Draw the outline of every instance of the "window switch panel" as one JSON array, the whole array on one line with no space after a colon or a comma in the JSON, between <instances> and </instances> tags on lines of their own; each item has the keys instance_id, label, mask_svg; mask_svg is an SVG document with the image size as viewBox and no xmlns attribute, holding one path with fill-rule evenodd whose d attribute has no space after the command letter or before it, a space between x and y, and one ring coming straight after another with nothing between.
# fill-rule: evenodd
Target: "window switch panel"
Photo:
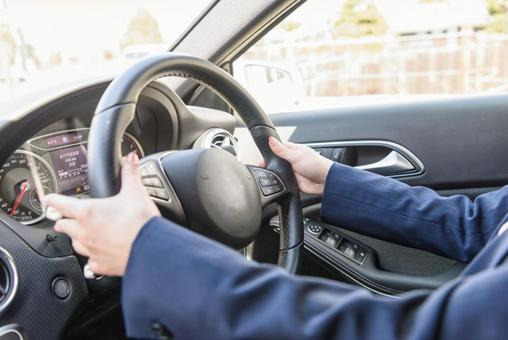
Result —
<instances>
[{"instance_id":1,"label":"window switch panel","mask_svg":"<svg viewBox=\"0 0 508 340\"><path fill-rule=\"evenodd\" d=\"M346 236L338 233L331 230L321 223L305 218L304 220L304 224L306 235L317 239L349 259L361 265L364 263L368 255L368 249L360 245Z\"/></svg>"},{"instance_id":2,"label":"window switch panel","mask_svg":"<svg viewBox=\"0 0 508 340\"><path fill-rule=\"evenodd\" d=\"M337 248L342 254L354 261L360 264L362 264L365 259L367 255L367 251L366 249L351 241L344 238L340 243Z\"/></svg>"},{"instance_id":3,"label":"window switch panel","mask_svg":"<svg viewBox=\"0 0 508 340\"><path fill-rule=\"evenodd\" d=\"M321 234L319 238L322 241L328 245L333 248L336 248L339 243L341 240L341 236L335 233L325 229Z\"/></svg>"}]
</instances>

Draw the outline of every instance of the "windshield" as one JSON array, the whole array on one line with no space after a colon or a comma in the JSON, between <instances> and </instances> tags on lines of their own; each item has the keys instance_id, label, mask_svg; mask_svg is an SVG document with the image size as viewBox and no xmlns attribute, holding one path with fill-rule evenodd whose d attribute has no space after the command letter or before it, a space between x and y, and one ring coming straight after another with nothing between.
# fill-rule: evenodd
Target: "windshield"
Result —
<instances>
[{"instance_id":1,"label":"windshield","mask_svg":"<svg viewBox=\"0 0 508 340\"><path fill-rule=\"evenodd\" d=\"M123 68L138 59L167 49L208 4L210 0L75 0L0 0L0 100L5 100L29 88L87 77L106 75Z\"/></svg>"}]
</instances>

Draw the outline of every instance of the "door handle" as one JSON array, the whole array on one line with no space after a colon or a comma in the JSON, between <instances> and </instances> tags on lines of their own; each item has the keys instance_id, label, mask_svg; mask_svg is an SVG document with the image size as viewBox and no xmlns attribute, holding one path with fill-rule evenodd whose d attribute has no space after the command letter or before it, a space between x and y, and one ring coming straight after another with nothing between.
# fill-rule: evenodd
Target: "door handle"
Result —
<instances>
[{"instance_id":1,"label":"door handle","mask_svg":"<svg viewBox=\"0 0 508 340\"><path fill-rule=\"evenodd\" d=\"M356 168L376 173L382 175L394 175L415 170L415 166L397 151L392 151L382 159L376 162L364 165L356 166Z\"/></svg>"}]
</instances>

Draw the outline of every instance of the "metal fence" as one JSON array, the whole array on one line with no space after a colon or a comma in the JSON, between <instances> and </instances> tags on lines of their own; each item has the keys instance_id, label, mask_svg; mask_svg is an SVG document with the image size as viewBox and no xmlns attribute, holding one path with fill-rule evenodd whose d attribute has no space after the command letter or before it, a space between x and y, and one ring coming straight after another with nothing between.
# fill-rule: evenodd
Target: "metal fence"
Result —
<instances>
[{"instance_id":1,"label":"metal fence","mask_svg":"<svg viewBox=\"0 0 508 340\"><path fill-rule=\"evenodd\" d=\"M313 39L283 40L274 41L262 40L247 52L244 58L269 61L295 65L300 70L307 93L311 96L341 96L375 94L404 94L475 93L487 91L508 91L508 36L500 34L492 34L471 31L397 37L365 38L350 40Z\"/></svg>"}]
</instances>

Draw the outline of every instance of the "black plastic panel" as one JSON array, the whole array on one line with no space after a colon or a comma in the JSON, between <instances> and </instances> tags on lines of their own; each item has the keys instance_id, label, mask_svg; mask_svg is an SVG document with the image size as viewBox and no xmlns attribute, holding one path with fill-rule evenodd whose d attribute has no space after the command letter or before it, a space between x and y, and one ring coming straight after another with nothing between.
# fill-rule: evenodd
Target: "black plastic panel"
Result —
<instances>
[{"instance_id":1,"label":"black plastic panel","mask_svg":"<svg viewBox=\"0 0 508 340\"><path fill-rule=\"evenodd\" d=\"M12 257L17 268L19 279L19 285L17 293L8 309L0 317L0 325L17 324L22 328L28 339L59 339L68 322L87 294L87 288L77 259L73 256L50 258L39 255L35 252L4 223L0 221L0 247L4 248ZM69 296L63 299L57 297L52 290L52 283L56 277L65 278L69 284L70 288Z\"/></svg>"},{"instance_id":2,"label":"black plastic panel","mask_svg":"<svg viewBox=\"0 0 508 340\"><path fill-rule=\"evenodd\" d=\"M435 188L445 189L500 186L508 183L508 154L505 149L508 144L508 95L490 95L486 96L464 97L420 102L336 109L307 112L297 112L272 115L272 120L276 126L297 126L290 140L294 142L303 143L357 140L385 140L398 143L413 152L424 164L426 171L420 176L404 180L411 185L424 185Z\"/></svg>"}]
</instances>

